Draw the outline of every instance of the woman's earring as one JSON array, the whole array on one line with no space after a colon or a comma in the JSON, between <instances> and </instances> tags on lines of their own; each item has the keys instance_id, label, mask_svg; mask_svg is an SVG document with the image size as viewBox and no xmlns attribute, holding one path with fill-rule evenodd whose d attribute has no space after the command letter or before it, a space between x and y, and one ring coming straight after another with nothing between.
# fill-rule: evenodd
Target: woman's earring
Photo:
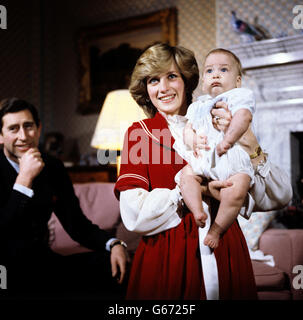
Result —
<instances>
[{"instance_id":1,"label":"woman's earring","mask_svg":"<svg viewBox=\"0 0 303 320\"><path fill-rule=\"evenodd\" d=\"M149 103L150 101L150 99L148 98L146 98L146 103Z\"/></svg>"}]
</instances>

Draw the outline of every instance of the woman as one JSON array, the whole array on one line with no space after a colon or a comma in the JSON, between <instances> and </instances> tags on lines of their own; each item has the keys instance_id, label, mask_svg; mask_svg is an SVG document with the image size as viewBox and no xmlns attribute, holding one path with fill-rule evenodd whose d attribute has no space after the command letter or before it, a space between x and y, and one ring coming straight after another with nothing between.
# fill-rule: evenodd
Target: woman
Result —
<instances>
[{"instance_id":1,"label":"woman","mask_svg":"<svg viewBox=\"0 0 303 320\"><path fill-rule=\"evenodd\" d=\"M137 249L133 262L129 282L127 299L257 299L254 276L246 242L237 222L234 222L221 239L218 247L213 253L199 241L210 226L210 216L215 214L218 204L211 198L205 198L203 205L208 217L205 229L198 228L192 214L188 212L181 219L177 213L180 194L174 179L176 174L186 163L172 148L174 141L169 129L171 121L185 121L183 116L192 100L192 94L198 83L199 77L198 65L192 52L182 47L172 47L166 44L157 44L147 49L138 60L131 79L130 91L137 103L143 108L150 118L133 124L127 131L123 149L120 175L115 187L116 196L120 198L121 215L124 223L129 230L141 233L143 237ZM227 119L221 121L229 124L227 113L221 111L220 116ZM217 187L224 187L227 183L218 181Z\"/></svg>"}]
</instances>

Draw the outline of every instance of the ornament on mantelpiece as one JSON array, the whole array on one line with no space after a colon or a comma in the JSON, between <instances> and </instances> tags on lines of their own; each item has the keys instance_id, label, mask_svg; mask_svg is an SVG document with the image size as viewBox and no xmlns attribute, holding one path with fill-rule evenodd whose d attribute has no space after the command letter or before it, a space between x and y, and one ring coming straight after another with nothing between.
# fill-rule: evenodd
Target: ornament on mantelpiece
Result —
<instances>
[{"instance_id":1,"label":"ornament on mantelpiece","mask_svg":"<svg viewBox=\"0 0 303 320\"><path fill-rule=\"evenodd\" d=\"M259 40L270 39L272 38L272 36L268 30L258 22L258 16L255 16L254 21L254 26L255 28L259 33L261 36L262 34L262 38L260 39L255 38L257 39L255 40Z\"/></svg>"},{"instance_id":2,"label":"ornament on mantelpiece","mask_svg":"<svg viewBox=\"0 0 303 320\"><path fill-rule=\"evenodd\" d=\"M269 32L262 26L258 23L258 17L254 18L255 23L253 24L249 23L238 18L235 11L231 11L232 16L231 19L231 23L233 30L241 36L241 40L244 42L251 42L257 40L257 41L271 38L271 36Z\"/></svg>"}]
</instances>

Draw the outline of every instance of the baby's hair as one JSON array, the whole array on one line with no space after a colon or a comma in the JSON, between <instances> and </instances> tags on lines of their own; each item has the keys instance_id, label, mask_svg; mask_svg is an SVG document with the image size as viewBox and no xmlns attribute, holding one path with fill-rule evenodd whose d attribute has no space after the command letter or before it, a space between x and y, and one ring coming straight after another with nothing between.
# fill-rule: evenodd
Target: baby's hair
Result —
<instances>
[{"instance_id":1,"label":"baby's hair","mask_svg":"<svg viewBox=\"0 0 303 320\"><path fill-rule=\"evenodd\" d=\"M239 75L240 76L242 77L243 72L241 62L239 58L232 52L229 50L221 48L216 48L212 50L206 55L203 66L204 65L207 58L209 56L214 53L223 53L228 55L232 57L234 60L237 66Z\"/></svg>"}]
</instances>

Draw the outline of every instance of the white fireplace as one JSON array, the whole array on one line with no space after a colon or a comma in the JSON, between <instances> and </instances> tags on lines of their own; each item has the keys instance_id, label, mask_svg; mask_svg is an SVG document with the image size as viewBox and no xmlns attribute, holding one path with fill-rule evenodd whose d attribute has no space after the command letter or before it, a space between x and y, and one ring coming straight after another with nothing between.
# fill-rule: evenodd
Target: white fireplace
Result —
<instances>
[{"instance_id":1,"label":"white fireplace","mask_svg":"<svg viewBox=\"0 0 303 320\"><path fill-rule=\"evenodd\" d=\"M253 42L231 47L230 48L241 60L245 74L243 81L243 85L252 89L256 93L257 109L254 119L254 123L257 136L263 149L267 151L271 160L276 164L285 169L292 181L295 195L297 192L296 182L303 171L303 164L300 160L300 142L302 147L302 142L299 141L302 136L303 130L303 35L297 36Z\"/></svg>"}]
</instances>

